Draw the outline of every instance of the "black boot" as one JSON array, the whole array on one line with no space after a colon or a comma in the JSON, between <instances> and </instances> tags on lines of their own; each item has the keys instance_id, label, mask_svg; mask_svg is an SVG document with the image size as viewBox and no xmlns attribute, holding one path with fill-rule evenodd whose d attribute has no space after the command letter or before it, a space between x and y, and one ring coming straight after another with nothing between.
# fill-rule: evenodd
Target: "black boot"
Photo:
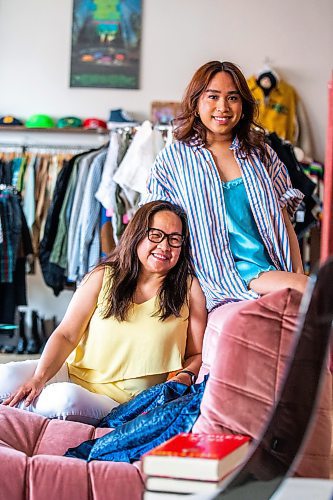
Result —
<instances>
[{"instance_id":1,"label":"black boot","mask_svg":"<svg viewBox=\"0 0 333 500\"><path fill-rule=\"evenodd\" d=\"M35 354L39 353L41 345L41 342L39 334L39 317L37 311L33 310L32 313L31 335L31 337L28 341L27 348L27 353L30 354Z\"/></svg>"},{"instance_id":2,"label":"black boot","mask_svg":"<svg viewBox=\"0 0 333 500\"><path fill-rule=\"evenodd\" d=\"M19 339L17 344L16 351L19 355L25 353L27 346L27 339L25 329L25 311L19 311Z\"/></svg>"},{"instance_id":3,"label":"black boot","mask_svg":"<svg viewBox=\"0 0 333 500\"><path fill-rule=\"evenodd\" d=\"M42 340L41 344L40 353L42 352L48 339L53 332L57 326L57 323L56 316L52 316L54 317L46 319L44 318L40 318L41 334L41 340Z\"/></svg>"}]
</instances>

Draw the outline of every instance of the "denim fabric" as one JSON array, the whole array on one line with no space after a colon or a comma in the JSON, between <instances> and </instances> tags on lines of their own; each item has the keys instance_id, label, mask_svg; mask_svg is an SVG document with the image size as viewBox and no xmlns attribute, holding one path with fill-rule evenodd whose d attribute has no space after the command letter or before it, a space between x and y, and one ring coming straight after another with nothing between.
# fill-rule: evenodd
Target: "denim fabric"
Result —
<instances>
[{"instance_id":1,"label":"denim fabric","mask_svg":"<svg viewBox=\"0 0 333 500\"><path fill-rule=\"evenodd\" d=\"M111 424L120 424L122 420L121 413L128 413L127 418L133 418L118 426L115 430L100 438L83 442L78 447L70 448L64 456L84 459L89 462L93 460L123 462L131 463L140 459L142 455L168 439L181 432L190 432L200 413L200 404L208 376L204 380L201 384L188 387L175 382L160 384L144 391L133 400L132 405L128 403L111 412L114 418L110 417L103 419L104 424L106 420ZM143 410L140 400L148 402L144 412L137 416L137 412ZM133 401L138 398L138 403ZM174 398L171 402L168 398ZM149 412L146 408L152 408ZM156 402L152 401L154 396Z\"/></svg>"},{"instance_id":2,"label":"denim fabric","mask_svg":"<svg viewBox=\"0 0 333 500\"><path fill-rule=\"evenodd\" d=\"M135 418L141 414L152 410L158 406L160 406L181 396L188 392L188 386L175 382L158 384L142 392L138 396L114 409L99 423L98 427L104 427L115 428Z\"/></svg>"}]
</instances>

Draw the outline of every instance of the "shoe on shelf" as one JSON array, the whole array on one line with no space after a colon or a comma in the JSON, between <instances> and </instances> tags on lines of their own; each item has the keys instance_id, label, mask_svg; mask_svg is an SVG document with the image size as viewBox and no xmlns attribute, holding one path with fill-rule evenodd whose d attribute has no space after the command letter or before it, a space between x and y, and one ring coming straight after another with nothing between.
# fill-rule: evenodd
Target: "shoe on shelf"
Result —
<instances>
[{"instance_id":1,"label":"shoe on shelf","mask_svg":"<svg viewBox=\"0 0 333 500\"><path fill-rule=\"evenodd\" d=\"M26 312L21 310L19 312L19 319L20 317L19 324L19 338L16 349L16 353L19 354L24 354L26 350L28 340L26 336L26 331L25 318Z\"/></svg>"},{"instance_id":2,"label":"shoe on shelf","mask_svg":"<svg viewBox=\"0 0 333 500\"><path fill-rule=\"evenodd\" d=\"M1 349L1 353L11 354L15 352L16 346L14 345L3 345Z\"/></svg>"},{"instance_id":3,"label":"shoe on shelf","mask_svg":"<svg viewBox=\"0 0 333 500\"><path fill-rule=\"evenodd\" d=\"M107 124L108 125L108 129L112 129L120 127L133 126L137 125L138 123L129 113L124 110L120 108L119 109L115 109L111 110L109 120Z\"/></svg>"},{"instance_id":4,"label":"shoe on shelf","mask_svg":"<svg viewBox=\"0 0 333 500\"><path fill-rule=\"evenodd\" d=\"M32 309L31 316L31 336L28 340L27 344L26 351L29 354L38 354L41 347L41 341L39 333L39 321L40 319L37 311L33 310Z\"/></svg>"}]
</instances>

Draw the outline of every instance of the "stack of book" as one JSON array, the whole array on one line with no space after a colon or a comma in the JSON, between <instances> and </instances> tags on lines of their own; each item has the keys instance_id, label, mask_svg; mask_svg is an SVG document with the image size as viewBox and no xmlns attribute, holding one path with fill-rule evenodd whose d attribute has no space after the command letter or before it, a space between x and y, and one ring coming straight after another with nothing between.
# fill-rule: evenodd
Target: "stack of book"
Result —
<instances>
[{"instance_id":1,"label":"stack of book","mask_svg":"<svg viewBox=\"0 0 333 500\"><path fill-rule=\"evenodd\" d=\"M143 472L146 476L144 500L154 500L170 498L175 498L178 494L208 493L221 488L223 482L230 473L243 462L248 452L250 438L242 435L224 434L199 434L181 433L155 448L143 456Z\"/></svg>"}]
</instances>

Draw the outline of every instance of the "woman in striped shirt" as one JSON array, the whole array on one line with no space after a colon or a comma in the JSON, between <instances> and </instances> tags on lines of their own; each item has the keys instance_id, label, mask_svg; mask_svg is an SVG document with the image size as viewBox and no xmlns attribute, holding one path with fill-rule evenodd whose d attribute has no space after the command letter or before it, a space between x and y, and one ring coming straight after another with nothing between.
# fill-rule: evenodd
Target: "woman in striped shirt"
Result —
<instances>
[{"instance_id":1,"label":"woman in striped shirt","mask_svg":"<svg viewBox=\"0 0 333 500\"><path fill-rule=\"evenodd\" d=\"M158 156L149 176L147 190L142 203L154 200L167 200L182 206L187 213L190 227L192 259L199 281L204 292L209 310L221 304L252 298L289 286L303 292L308 278L304 274L297 238L290 218L303 198L302 193L292 187L286 167L278 158L274 151L265 143L264 131L255 123L257 105L239 68L230 62L211 61L197 70L187 88L182 103L182 114L177 118L175 133L176 142L165 148Z\"/></svg>"}]
</instances>

